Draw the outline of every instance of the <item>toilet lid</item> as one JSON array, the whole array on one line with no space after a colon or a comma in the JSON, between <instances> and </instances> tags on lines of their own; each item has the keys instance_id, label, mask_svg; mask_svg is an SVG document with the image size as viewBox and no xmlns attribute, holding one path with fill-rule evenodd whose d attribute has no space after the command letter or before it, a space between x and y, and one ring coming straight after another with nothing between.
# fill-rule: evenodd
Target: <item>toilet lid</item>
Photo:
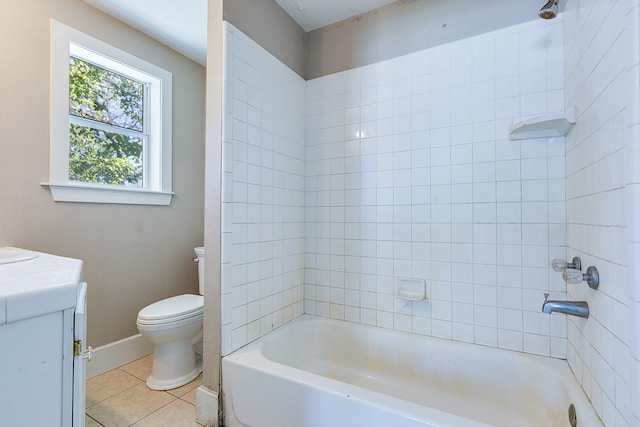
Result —
<instances>
[{"instance_id":1,"label":"toilet lid","mask_svg":"<svg viewBox=\"0 0 640 427\"><path fill-rule=\"evenodd\" d=\"M138 320L145 322L161 322L171 320L178 320L198 315L203 312L203 306L204 298L200 295L184 294L165 299L152 304L142 309L138 315Z\"/></svg>"}]
</instances>

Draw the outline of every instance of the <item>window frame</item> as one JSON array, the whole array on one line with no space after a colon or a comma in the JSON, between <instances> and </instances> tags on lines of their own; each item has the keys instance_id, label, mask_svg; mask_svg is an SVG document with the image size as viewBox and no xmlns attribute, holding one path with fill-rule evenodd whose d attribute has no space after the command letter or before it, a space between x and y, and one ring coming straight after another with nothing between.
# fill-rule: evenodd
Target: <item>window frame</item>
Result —
<instances>
[{"instance_id":1,"label":"window frame","mask_svg":"<svg viewBox=\"0 0 640 427\"><path fill-rule=\"evenodd\" d=\"M55 202L117 203L122 204L169 205L173 194L172 189L172 76L170 72L117 48L54 20L51 20L50 165L50 181L41 185L48 186ZM148 114L149 137L144 155L143 172L145 176L142 187L78 182L69 180L69 128L72 116L69 110L69 61L71 56L77 57L83 60L143 82L148 86L149 99L145 101Z\"/></svg>"}]
</instances>

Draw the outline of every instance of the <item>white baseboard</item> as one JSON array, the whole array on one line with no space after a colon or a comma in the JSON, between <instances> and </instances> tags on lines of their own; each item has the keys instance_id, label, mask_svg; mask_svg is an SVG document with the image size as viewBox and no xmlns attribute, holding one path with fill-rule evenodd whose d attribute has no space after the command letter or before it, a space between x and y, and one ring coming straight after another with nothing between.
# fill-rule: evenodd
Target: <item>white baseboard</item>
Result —
<instances>
[{"instance_id":1,"label":"white baseboard","mask_svg":"<svg viewBox=\"0 0 640 427\"><path fill-rule=\"evenodd\" d=\"M92 354L91 361L87 363L87 378L91 378L146 356L153 353L154 348L153 344L139 334L93 349Z\"/></svg>"},{"instance_id":2,"label":"white baseboard","mask_svg":"<svg viewBox=\"0 0 640 427\"><path fill-rule=\"evenodd\" d=\"M196 392L196 422L201 425L207 427L218 427L219 416L218 409L219 404L218 399L218 394L211 390L201 385Z\"/></svg>"}]
</instances>

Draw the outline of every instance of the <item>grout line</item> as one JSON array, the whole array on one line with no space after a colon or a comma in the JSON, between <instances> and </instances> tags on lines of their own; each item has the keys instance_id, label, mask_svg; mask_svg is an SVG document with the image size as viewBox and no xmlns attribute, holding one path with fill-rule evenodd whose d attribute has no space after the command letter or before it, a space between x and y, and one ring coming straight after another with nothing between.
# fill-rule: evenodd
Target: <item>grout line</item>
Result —
<instances>
[{"instance_id":1,"label":"grout line","mask_svg":"<svg viewBox=\"0 0 640 427\"><path fill-rule=\"evenodd\" d=\"M98 405L116 396L120 395L120 394L133 388L138 386L143 381L136 377L126 372L122 371L118 368L111 370L114 371L119 370L130 376L134 378L138 381L140 381L141 382L135 384L112 395L106 397L90 406L86 405L86 395L85 398L85 411L90 408Z\"/></svg>"},{"instance_id":2,"label":"grout line","mask_svg":"<svg viewBox=\"0 0 640 427\"><path fill-rule=\"evenodd\" d=\"M103 427L105 427L104 424L101 423L94 418L90 416L91 415L85 413L85 416L89 418L99 425Z\"/></svg>"},{"instance_id":3,"label":"grout line","mask_svg":"<svg viewBox=\"0 0 640 427\"><path fill-rule=\"evenodd\" d=\"M179 400L180 400L188 404L195 409L195 405L191 402L183 398L194 390L190 390L180 396L175 395L165 390L162 391L158 390L152 392L159 395L162 394L170 396L171 400L154 411L146 415L142 418L129 425L130 427L135 425L141 421L153 415L167 406L172 404ZM146 382L135 375L120 368L115 368L110 371L119 371L128 375L126 376L132 377L136 380L136 384L132 385L132 386L122 390L115 394L107 397L99 402L97 402L93 405L86 407L88 409L104 402L109 399L116 397L130 390L134 387L138 387L140 384ZM96 422L100 427L110 427L110 426L103 424L85 412L85 416ZM195 423L195 414L193 420Z\"/></svg>"}]
</instances>

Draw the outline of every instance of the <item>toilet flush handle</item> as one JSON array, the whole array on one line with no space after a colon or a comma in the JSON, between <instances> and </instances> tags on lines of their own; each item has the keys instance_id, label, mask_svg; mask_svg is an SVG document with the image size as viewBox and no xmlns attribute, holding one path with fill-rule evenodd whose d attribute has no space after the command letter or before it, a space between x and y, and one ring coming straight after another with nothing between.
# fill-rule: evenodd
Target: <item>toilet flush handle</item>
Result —
<instances>
[{"instance_id":1,"label":"toilet flush handle","mask_svg":"<svg viewBox=\"0 0 640 427\"><path fill-rule=\"evenodd\" d=\"M196 263L197 263L199 262L199 258L198 257L194 257L193 259L192 257L192 261Z\"/></svg>"}]
</instances>

